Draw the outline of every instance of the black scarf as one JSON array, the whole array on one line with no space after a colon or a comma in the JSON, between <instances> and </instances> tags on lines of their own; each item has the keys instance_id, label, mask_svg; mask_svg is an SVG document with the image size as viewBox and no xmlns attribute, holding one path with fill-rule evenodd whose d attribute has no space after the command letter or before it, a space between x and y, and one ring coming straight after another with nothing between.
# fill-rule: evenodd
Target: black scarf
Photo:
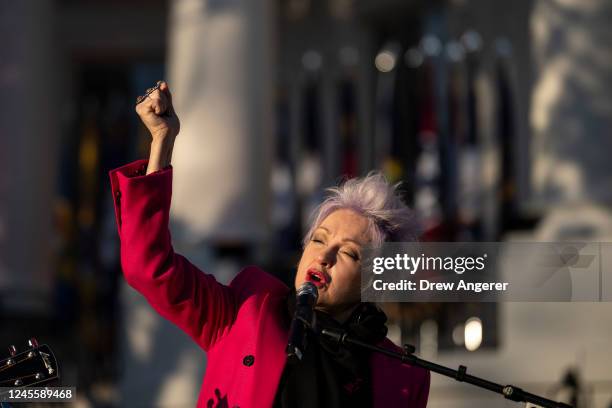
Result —
<instances>
[{"instance_id":1,"label":"black scarf","mask_svg":"<svg viewBox=\"0 0 612 408\"><path fill-rule=\"evenodd\" d=\"M294 363L288 362L283 372L274 403L275 408L304 408L372 407L372 400L370 369L370 352L356 347L339 346L329 339L309 333L308 344L302 360ZM385 314L373 304L361 303L344 324L340 324L328 314L321 311L316 310L316 331L325 328L337 328L348 331L350 335L364 341L374 344L385 338L387 330L385 323L387 319ZM288 316L292 316L295 302L295 290L288 295Z\"/></svg>"}]
</instances>

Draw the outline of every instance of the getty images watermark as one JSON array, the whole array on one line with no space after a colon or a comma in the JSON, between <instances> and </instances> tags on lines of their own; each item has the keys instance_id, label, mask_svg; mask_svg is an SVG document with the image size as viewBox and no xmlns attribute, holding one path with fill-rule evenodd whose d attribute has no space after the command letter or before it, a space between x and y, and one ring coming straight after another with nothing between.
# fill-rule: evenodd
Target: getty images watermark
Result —
<instances>
[{"instance_id":1,"label":"getty images watermark","mask_svg":"<svg viewBox=\"0 0 612 408\"><path fill-rule=\"evenodd\" d=\"M612 243L548 242L490 242L486 243L389 243L380 248L364 250L362 273L362 301L379 302L398 302L535 301L553 301L557 302L574 301L596 302L601 301L612 301Z\"/></svg>"}]
</instances>

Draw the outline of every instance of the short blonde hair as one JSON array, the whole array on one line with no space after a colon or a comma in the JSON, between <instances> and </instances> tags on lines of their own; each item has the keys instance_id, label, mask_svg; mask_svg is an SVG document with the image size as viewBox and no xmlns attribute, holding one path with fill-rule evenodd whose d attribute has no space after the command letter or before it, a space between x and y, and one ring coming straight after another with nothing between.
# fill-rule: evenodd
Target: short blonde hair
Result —
<instances>
[{"instance_id":1,"label":"short blonde hair","mask_svg":"<svg viewBox=\"0 0 612 408\"><path fill-rule=\"evenodd\" d=\"M350 178L340 185L326 190L328 194L326 198L313 212L311 225L304 238L303 242L304 246L311 240L314 232L331 212L342 209L350 209L363 216L369 220L373 246L379 246L384 242L410 242L418 239L420 229L414 212L403 202L398 193L398 184L393 185L388 182L384 175L377 171L373 171L363 178Z\"/></svg>"}]
</instances>

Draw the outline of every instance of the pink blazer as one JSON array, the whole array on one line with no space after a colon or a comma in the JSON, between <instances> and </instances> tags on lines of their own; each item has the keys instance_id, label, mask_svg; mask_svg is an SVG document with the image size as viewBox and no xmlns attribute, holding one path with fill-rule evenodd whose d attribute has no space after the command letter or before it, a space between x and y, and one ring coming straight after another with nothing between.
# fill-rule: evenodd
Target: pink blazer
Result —
<instances>
[{"instance_id":1,"label":"pink blazer","mask_svg":"<svg viewBox=\"0 0 612 408\"><path fill-rule=\"evenodd\" d=\"M158 313L175 324L189 335L208 355L208 363L197 403L197 407L271 407L273 403L286 360L285 351L288 333L282 325L283 299L288 292L288 287L274 277L254 266L245 267L228 286L218 283L212 275L205 274L173 250L168 226L172 186L172 167L144 176L147 161L140 160L109 172L115 203L116 218L121 245L121 262L125 278L129 285L141 293ZM429 371L402 363L383 355L373 354L371 359L374 407L426 407L430 379ZM386 338L381 345L390 349L400 349Z\"/></svg>"}]
</instances>

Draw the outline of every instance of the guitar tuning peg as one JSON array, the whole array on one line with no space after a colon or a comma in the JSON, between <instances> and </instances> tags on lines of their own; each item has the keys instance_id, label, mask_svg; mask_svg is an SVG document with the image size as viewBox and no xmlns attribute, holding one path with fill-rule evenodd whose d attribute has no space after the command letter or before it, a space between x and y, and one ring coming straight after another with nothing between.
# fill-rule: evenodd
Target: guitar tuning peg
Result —
<instances>
[{"instance_id":1,"label":"guitar tuning peg","mask_svg":"<svg viewBox=\"0 0 612 408\"><path fill-rule=\"evenodd\" d=\"M39 344L36 338L30 338L28 341L28 343L29 347L33 348L37 348Z\"/></svg>"},{"instance_id":2,"label":"guitar tuning peg","mask_svg":"<svg viewBox=\"0 0 612 408\"><path fill-rule=\"evenodd\" d=\"M9 350L10 356L15 356L17 354L17 350L15 346L14 345L10 345L8 348Z\"/></svg>"}]
</instances>

